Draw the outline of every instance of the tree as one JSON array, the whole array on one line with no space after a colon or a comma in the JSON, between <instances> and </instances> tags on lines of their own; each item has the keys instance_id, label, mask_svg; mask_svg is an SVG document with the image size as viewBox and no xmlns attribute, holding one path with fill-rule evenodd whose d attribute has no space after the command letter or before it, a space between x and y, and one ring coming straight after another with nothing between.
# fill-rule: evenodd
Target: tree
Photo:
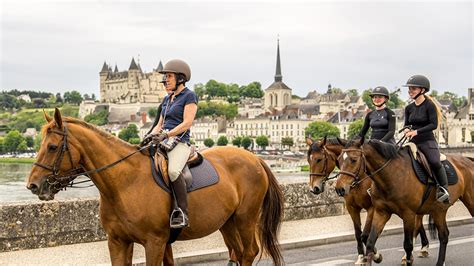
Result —
<instances>
[{"instance_id":1,"label":"tree","mask_svg":"<svg viewBox=\"0 0 474 266\"><path fill-rule=\"evenodd\" d=\"M261 84L258 82L254 81L245 86L243 86L240 88L241 94L240 92L241 97L254 98L262 98L264 95L264 93L261 88Z\"/></svg>"},{"instance_id":2,"label":"tree","mask_svg":"<svg viewBox=\"0 0 474 266\"><path fill-rule=\"evenodd\" d=\"M108 123L108 114L109 114L107 110L103 110L96 113L94 113L87 115L84 117L84 121L97 125L104 125Z\"/></svg>"},{"instance_id":3,"label":"tree","mask_svg":"<svg viewBox=\"0 0 474 266\"><path fill-rule=\"evenodd\" d=\"M206 138L204 141L204 145L209 148L213 146L214 146L215 143L214 142L211 138Z\"/></svg>"},{"instance_id":4,"label":"tree","mask_svg":"<svg viewBox=\"0 0 474 266\"><path fill-rule=\"evenodd\" d=\"M220 146L226 146L228 144L228 140L226 136L220 136L217 141L217 145Z\"/></svg>"},{"instance_id":5,"label":"tree","mask_svg":"<svg viewBox=\"0 0 474 266\"><path fill-rule=\"evenodd\" d=\"M17 150L20 151L26 151L28 148L27 144L25 139L23 139L19 144L17 147Z\"/></svg>"},{"instance_id":6,"label":"tree","mask_svg":"<svg viewBox=\"0 0 474 266\"><path fill-rule=\"evenodd\" d=\"M4 143L4 137L0 137L0 154L1 154L5 152Z\"/></svg>"},{"instance_id":7,"label":"tree","mask_svg":"<svg viewBox=\"0 0 474 266\"><path fill-rule=\"evenodd\" d=\"M34 145L34 141L33 137L29 136L25 137L25 139L27 147L28 147L32 148Z\"/></svg>"},{"instance_id":8,"label":"tree","mask_svg":"<svg viewBox=\"0 0 474 266\"><path fill-rule=\"evenodd\" d=\"M259 136L258 136L255 141L258 146L262 147L263 150L265 150L265 148L269 145L269 141L267 136L263 135Z\"/></svg>"},{"instance_id":9,"label":"tree","mask_svg":"<svg viewBox=\"0 0 474 266\"><path fill-rule=\"evenodd\" d=\"M294 141L292 137L283 137L281 140L281 144L284 146L288 146L288 149L292 146L294 145Z\"/></svg>"},{"instance_id":10,"label":"tree","mask_svg":"<svg viewBox=\"0 0 474 266\"><path fill-rule=\"evenodd\" d=\"M347 92L348 95L353 96L358 96L358 90L356 89L349 89Z\"/></svg>"},{"instance_id":11,"label":"tree","mask_svg":"<svg viewBox=\"0 0 474 266\"><path fill-rule=\"evenodd\" d=\"M150 108L148 111L148 115L153 118L157 117L158 113L158 109L156 108Z\"/></svg>"},{"instance_id":12,"label":"tree","mask_svg":"<svg viewBox=\"0 0 474 266\"><path fill-rule=\"evenodd\" d=\"M41 146L42 139L42 135L40 134L39 134L35 137L34 142L34 147L35 151L39 151L39 150Z\"/></svg>"},{"instance_id":13,"label":"tree","mask_svg":"<svg viewBox=\"0 0 474 266\"><path fill-rule=\"evenodd\" d=\"M243 137L238 136L236 137L232 140L232 144L235 146L239 147L241 146L242 138Z\"/></svg>"},{"instance_id":14,"label":"tree","mask_svg":"<svg viewBox=\"0 0 474 266\"><path fill-rule=\"evenodd\" d=\"M93 92L91 95L91 99L95 101L96 100L96 96Z\"/></svg>"},{"instance_id":15,"label":"tree","mask_svg":"<svg viewBox=\"0 0 474 266\"><path fill-rule=\"evenodd\" d=\"M319 139L326 136L329 137L339 137L340 133L339 129L334 125L328 122L318 121L309 124L307 128L305 128L305 134L306 136L310 136L314 139Z\"/></svg>"},{"instance_id":16,"label":"tree","mask_svg":"<svg viewBox=\"0 0 474 266\"><path fill-rule=\"evenodd\" d=\"M64 95L64 100L65 102L73 104L78 105L83 101L83 98L81 94L77 91L74 90L70 92L65 92Z\"/></svg>"},{"instance_id":17,"label":"tree","mask_svg":"<svg viewBox=\"0 0 474 266\"><path fill-rule=\"evenodd\" d=\"M244 149L248 150L248 148L252 145L252 141L251 138L250 138L246 136L242 138L241 144Z\"/></svg>"},{"instance_id":18,"label":"tree","mask_svg":"<svg viewBox=\"0 0 474 266\"><path fill-rule=\"evenodd\" d=\"M63 103L63 99L60 93L57 93L56 96L56 103Z\"/></svg>"},{"instance_id":19,"label":"tree","mask_svg":"<svg viewBox=\"0 0 474 266\"><path fill-rule=\"evenodd\" d=\"M140 138L130 138L128 142L131 144L139 144L140 142Z\"/></svg>"},{"instance_id":20,"label":"tree","mask_svg":"<svg viewBox=\"0 0 474 266\"><path fill-rule=\"evenodd\" d=\"M18 130L12 130L5 136L4 141L4 146L6 151L9 152L16 152L21 142L24 141L24 138L23 138Z\"/></svg>"},{"instance_id":21,"label":"tree","mask_svg":"<svg viewBox=\"0 0 474 266\"><path fill-rule=\"evenodd\" d=\"M364 119L359 119L353 122L349 125L347 138L350 139L354 138L355 136L359 134L362 128L364 123ZM367 137L371 135L370 134L371 129L370 128L365 137L365 138L369 138Z\"/></svg>"},{"instance_id":22,"label":"tree","mask_svg":"<svg viewBox=\"0 0 474 266\"><path fill-rule=\"evenodd\" d=\"M128 126L120 131L118 137L123 140L128 142L133 138L139 138L137 125L133 124L129 124Z\"/></svg>"}]
</instances>

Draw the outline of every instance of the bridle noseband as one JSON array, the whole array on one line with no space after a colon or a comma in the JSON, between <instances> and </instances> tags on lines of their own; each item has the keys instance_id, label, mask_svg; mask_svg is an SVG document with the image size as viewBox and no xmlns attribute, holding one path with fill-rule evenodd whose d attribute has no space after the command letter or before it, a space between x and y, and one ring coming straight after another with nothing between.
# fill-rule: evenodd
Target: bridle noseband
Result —
<instances>
[{"instance_id":1,"label":"bridle noseband","mask_svg":"<svg viewBox=\"0 0 474 266\"><path fill-rule=\"evenodd\" d=\"M322 182L324 183L329 180L337 177L337 175L333 176L334 177L329 178L330 173L328 173L328 165L327 161L330 160L327 158L331 157L332 159L333 155L332 157L324 146L321 149L324 156L323 163L324 161L324 167L322 173L316 173L312 172L309 173L310 177L313 176L320 176L325 177ZM337 163L337 158L335 161L336 165ZM309 170L311 171L311 169Z\"/></svg>"}]
</instances>

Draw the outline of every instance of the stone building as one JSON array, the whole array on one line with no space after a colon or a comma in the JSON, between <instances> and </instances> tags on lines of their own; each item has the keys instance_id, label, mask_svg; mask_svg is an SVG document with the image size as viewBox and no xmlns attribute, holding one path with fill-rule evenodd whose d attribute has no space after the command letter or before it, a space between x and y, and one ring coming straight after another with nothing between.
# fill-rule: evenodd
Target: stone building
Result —
<instances>
[{"instance_id":1,"label":"stone building","mask_svg":"<svg viewBox=\"0 0 474 266\"><path fill-rule=\"evenodd\" d=\"M137 65L133 57L128 70L123 71L119 71L116 65L114 71L105 61L99 74L100 78L100 98L102 103L118 103L122 104L133 103L160 103L166 94L163 84L161 82L163 75L158 72L163 69L161 61L159 62L158 67L151 72L147 73L143 72L139 64Z\"/></svg>"},{"instance_id":2,"label":"stone building","mask_svg":"<svg viewBox=\"0 0 474 266\"><path fill-rule=\"evenodd\" d=\"M274 109L278 110L282 110L286 106L291 104L292 98L292 89L287 86L282 80L281 66L280 61L280 57L279 42L278 40L277 49L277 54L276 71L273 83L265 90L264 99L264 104L265 110Z\"/></svg>"}]
</instances>

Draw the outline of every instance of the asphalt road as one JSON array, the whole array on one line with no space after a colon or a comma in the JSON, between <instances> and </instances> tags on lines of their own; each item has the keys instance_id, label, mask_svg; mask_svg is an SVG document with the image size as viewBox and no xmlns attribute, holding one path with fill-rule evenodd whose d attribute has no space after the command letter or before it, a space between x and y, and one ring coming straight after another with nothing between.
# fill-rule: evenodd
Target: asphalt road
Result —
<instances>
[{"instance_id":1,"label":"asphalt road","mask_svg":"<svg viewBox=\"0 0 474 266\"><path fill-rule=\"evenodd\" d=\"M286 265L335 265L352 266L357 258L356 245L355 241L349 241L347 242L288 250L283 251L284 260ZM456 226L450 228L450 237L448 245L445 265L456 265L462 266L469 265L474 265L474 223ZM403 235L395 235L383 236L377 240L377 247L383 256L383 262L379 265L400 265L401 259L404 254L403 247ZM439 244L438 240L430 240L429 258L415 258L415 265L436 265ZM195 265L225 265L226 261L222 260L220 261L204 261ZM271 261L263 258L258 265L271 265ZM415 256L420 248L419 239L415 244Z\"/></svg>"}]
</instances>

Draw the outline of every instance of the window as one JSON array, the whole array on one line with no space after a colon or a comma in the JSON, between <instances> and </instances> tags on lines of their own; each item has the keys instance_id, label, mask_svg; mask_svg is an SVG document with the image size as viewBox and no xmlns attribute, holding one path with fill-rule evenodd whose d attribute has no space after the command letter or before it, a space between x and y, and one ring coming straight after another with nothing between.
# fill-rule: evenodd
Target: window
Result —
<instances>
[{"instance_id":1,"label":"window","mask_svg":"<svg viewBox=\"0 0 474 266\"><path fill-rule=\"evenodd\" d=\"M469 114L469 120L474 120L474 114Z\"/></svg>"}]
</instances>

